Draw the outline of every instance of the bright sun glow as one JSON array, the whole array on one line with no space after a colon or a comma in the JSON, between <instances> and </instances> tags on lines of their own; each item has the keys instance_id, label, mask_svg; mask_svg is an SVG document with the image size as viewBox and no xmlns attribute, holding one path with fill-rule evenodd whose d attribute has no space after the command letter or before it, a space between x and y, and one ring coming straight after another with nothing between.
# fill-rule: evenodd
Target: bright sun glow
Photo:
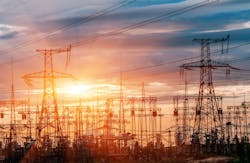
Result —
<instances>
[{"instance_id":1,"label":"bright sun glow","mask_svg":"<svg viewBox=\"0 0 250 163\"><path fill-rule=\"evenodd\" d=\"M87 92L89 88L90 90L89 86L82 84L74 84L76 85L72 85L67 88L66 92L72 95L81 95L85 93L86 93L86 90Z\"/></svg>"}]
</instances>

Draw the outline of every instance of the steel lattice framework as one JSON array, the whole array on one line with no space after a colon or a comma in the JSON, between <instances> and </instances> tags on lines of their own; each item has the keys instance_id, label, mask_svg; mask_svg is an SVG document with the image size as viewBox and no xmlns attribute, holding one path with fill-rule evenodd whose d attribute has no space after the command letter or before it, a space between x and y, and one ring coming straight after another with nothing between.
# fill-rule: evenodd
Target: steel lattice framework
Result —
<instances>
[{"instance_id":1,"label":"steel lattice framework","mask_svg":"<svg viewBox=\"0 0 250 163\"><path fill-rule=\"evenodd\" d=\"M227 43L226 50L227 52L229 40L229 34L227 37L218 39L193 39L194 42L200 43L201 47L201 60L181 65L181 69L187 70L196 69L200 69L200 82L198 96L196 105L195 118L193 134L196 143L203 143L204 137L207 143L214 140L210 140L216 137L217 140L218 136L222 138L224 137L223 120L222 101L222 97L216 96L214 88L212 71L215 69L226 69L227 74L232 69L236 69L228 64L221 62L216 61L211 59L211 55L210 46L212 44L221 44L221 53L225 53L224 43Z\"/></svg>"},{"instance_id":2,"label":"steel lattice framework","mask_svg":"<svg viewBox=\"0 0 250 163\"><path fill-rule=\"evenodd\" d=\"M68 64L69 58L69 54L71 51L71 47L64 49L37 49L36 52L41 53L44 57L44 67L43 71L33 73L24 75L23 78L29 86L30 84L31 86L31 80L34 79L43 79L43 90L42 107L40 112L39 121L37 128L37 133L38 139L39 137L47 135L62 136L59 116L57 102L55 86L55 79L62 78L73 78L73 76L69 74L54 71L53 59L53 55L57 54L66 53L67 53L67 63L65 64Z\"/></svg>"}]
</instances>

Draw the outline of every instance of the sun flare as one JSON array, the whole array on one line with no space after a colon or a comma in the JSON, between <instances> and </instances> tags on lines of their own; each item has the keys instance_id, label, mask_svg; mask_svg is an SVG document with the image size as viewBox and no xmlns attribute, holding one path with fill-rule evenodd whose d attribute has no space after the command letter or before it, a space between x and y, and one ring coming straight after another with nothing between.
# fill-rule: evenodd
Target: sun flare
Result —
<instances>
[{"instance_id":1,"label":"sun flare","mask_svg":"<svg viewBox=\"0 0 250 163\"><path fill-rule=\"evenodd\" d=\"M86 93L90 88L90 86L82 84L74 84L69 86L68 86L66 90L66 94L67 93L71 95L82 95Z\"/></svg>"}]
</instances>

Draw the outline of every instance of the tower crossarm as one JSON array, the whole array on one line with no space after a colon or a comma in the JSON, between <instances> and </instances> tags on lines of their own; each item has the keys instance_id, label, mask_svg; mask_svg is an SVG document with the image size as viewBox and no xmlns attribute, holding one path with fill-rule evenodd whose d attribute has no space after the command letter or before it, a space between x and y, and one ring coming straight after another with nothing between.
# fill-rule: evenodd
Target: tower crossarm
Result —
<instances>
[{"instance_id":1,"label":"tower crossarm","mask_svg":"<svg viewBox=\"0 0 250 163\"><path fill-rule=\"evenodd\" d=\"M30 86L32 86L32 79L41 79L48 78L61 79L65 78L63 79L68 79L66 78L71 79L76 80L76 79L73 75L65 73L59 72L52 72L54 73L50 75L52 76L44 76L44 71L39 71L41 72L29 73L31 74L26 74L23 76L22 77L27 85Z\"/></svg>"},{"instance_id":2,"label":"tower crossarm","mask_svg":"<svg viewBox=\"0 0 250 163\"><path fill-rule=\"evenodd\" d=\"M191 95L187 96L175 96L174 98L181 100L187 99L185 98L197 100L198 98L198 96L196 95ZM214 99L218 100L222 99L222 96L214 96ZM202 96L205 98L209 98L211 96Z\"/></svg>"},{"instance_id":3,"label":"tower crossarm","mask_svg":"<svg viewBox=\"0 0 250 163\"><path fill-rule=\"evenodd\" d=\"M0 102L0 106L8 105L12 103L12 100L1 100ZM15 101L15 105L25 105L27 101L23 100L15 100L14 103Z\"/></svg>"},{"instance_id":4,"label":"tower crossarm","mask_svg":"<svg viewBox=\"0 0 250 163\"><path fill-rule=\"evenodd\" d=\"M191 70L196 68L209 67L214 68L212 69L223 68L230 69L239 70L239 69L232 66L226 63L216 61L212 60L208 60L206 61L200 60L202 61L197 61L184 64L179 67L183 69Z\"/></svg>"},{"instance_id":5,"label":"tower crossarm","mask_svg":"<svg viewBox=\"0 0 250 163\"><path fill-rule=\"evenodd\" d=\"M229 41L230 37L230 35L225 36L227 37L214 39L208 38L201 38L203 39L198 38L194 38L193 40L194 42L203 43L211 44L212 43L217 43L222 42Z\"/></svg>"},{"instance_id":6,"label":"tower crossarm","mask_svg":"<svg viewBox=\"0 0 250 163\"><path fill-rule=\"evenodd\" d=\"M65 52L70 52L71 50L71 46L67 47L69 48L63 49L37 49L36 52L44 54L48 53L51 54L57 54Z\"/></svg>"}]
</instances>

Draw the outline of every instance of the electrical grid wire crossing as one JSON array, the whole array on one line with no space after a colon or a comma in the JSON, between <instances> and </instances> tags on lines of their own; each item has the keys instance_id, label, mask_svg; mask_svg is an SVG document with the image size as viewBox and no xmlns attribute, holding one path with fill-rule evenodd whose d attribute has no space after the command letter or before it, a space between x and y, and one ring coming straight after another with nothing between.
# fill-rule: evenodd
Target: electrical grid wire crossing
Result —
<instances>
[{"instance_id":1,"label":"electrical grid wire crossing","mask_svg":"<svg viewBox=\"0 0 250 163\"><path fill-rule=\"evenodd\" d=\"M104 38L111 37L122 34L129 31L132 31L141 27L145 26L149 24L155 23L160 21L163 19L167 19L171 18L175 16L181 15L187 12L189 12L193 10L207 6L213 3L218 2L216 1L212 1L206 0L201 2L199 2L188 6L182 7L184 8L177 9L173 11L167 12L158 16L144 20L134 24L121 28L117 30L113 30L113 31L98 35L81 41L73 42L72 45L74 47L84 46L85 45L93 42L99 39Z\"/></svg>"},{"instance_id":2,"label":"electrical grid wire crossing","mask_svg":"<svg viewBox=\"0 0 250 163\"><path fill-rule=\"evenodd\" d=\"M85 44L84 43L84 41L76 42L75 41L72 45L72 47L76 47L79 46L86 45L86 43L90 43L94 41L103 37L110 37L118 35L135 29L140 27L143 26L157 22L165 18L169 18L186 13L187 12L194 10L198 8L204 7L212 3L217 2L217 0L214 1L206 0L186 7L169 12L163 14L153 18L147 19L131 25L121 28L122 29L112 31L101 35L95 36L92 37L85 40ZM20 62L28 58L35 56L36 55L29 55L15 60L12 62ZM124 2L126 6L129 3L135 2L133 1L128 1L128 3L125 3L125 0ZM15 48L18 49L23 48L23 46L22 46ZM30 45L34 42L32 42L26 45ZM8 52L4 53L7 54L8 54ZM120 5L119 8L121 7ZM55 33L54 31L53 33ZM4 64L3 62L2 64ZM9 52L10 54L10 51Z\"/></svg>"},{"instance_id":3,"label":"electrical grid wire crossing","mask_svg":"<svg viewBox=\"0 0 250 163\"><path fill-rule=\"evenodd\" d=\"M125 73L126 73L138 71L149 69L151 69L155 68L169 64L173 64L190 60L195 59L200 57L200 55L196 55L196 56L189 57L181 59L174 60L172 61L163 62L161 63L148 66L144 66L131 69L125 70L121 71ZM228 48L229 50L234 49L240 48L241 47L250 45L250 42L246 42L246 43L239 44ZM26 56L12 61L15 62L15 63L24 61L28 58L37 56L34 54L35 55L32 55ZM250 57L246 57L246 58L231 60L228 62L232 63L237 62L243 60L249 60L250 58ZM0 63L0 66L7 65L8 65L12 62L10 61L6 62L4 62ZM213 51L215 52L211 52L211 54L216 54L221 52L219 51ZM108 74L116 74L121 72L119 71L115 72L112 72ZM107 75L107 73L103 73L101 74L97 74L97 76ZM239 69L241 70L239 71L250 71L250 70Z\"/></svg>"},{"instance_id":4,"label":"electrical grid wire crossing","mask_svg":"<svg viewBox=\"0 0 250 163\"><path fill-rule=\"evenodd\" d=\"M112 35L117 34L121 34L130 30L141 27L138 25L142 24L142 26L145 25L149 24L147 23L152 23L156 21L160 21L158 20L163 18L162 17L169 15L170 17L172 16L176 16L176 14L183 14L183 12L187 12L186 10L184 11L179 12L181 13L175 13L178 11L174 11L173 14L175 15L171 15L172 12L167 14L162 15L157 17L155 21L153 18L146 20L135 24L130 26L125 27L121 29L116 32L114 31L110 32ZM124 72L141 71L139 70L149 69L161 66L168 64L171 64L180 62L193 59L200 57L201 56L196 56L192 57L181 59L176 60L168 62L164 62L159 64L148 66L140 67L133 69L122 71ZM231 47L229 47L229 49L233 49L248 45L250 44L250 42L246 42L246 43L241 44ZM23 61L27 58L29 57L33 57L36 55L29 55L29 56L21 58L14 60L14 62L19 62ZM199 5L199 7L201 7L204 5L207 5L207 3L204 4L203 3L207 1L203 1L202 4L200 2ZM129 2L131 3L133 1L126 1L128 0L122 2L123 5L125 2ZM11 62L7 62L5 63L1 63L1 65L8 64ZM97 13L101 13L103 14L106 12L101 11ZM194 9L193 7L198 7L198 6L194 5L196 6L192 6L192 8L193 9ZM212 53L217 53L220 51L216 51ZM191 9L191 8L188 8L188 12ZM62 29L66 27L67 25L63 27L62 28ZM108 8L103 11L110 9ZM105 36L108 36L106 33ZM88 17L92 17L94 16L90 16ZM117 73L119 72L115 72L113 73ZM110 8L112 8L111 6ZM186 7L185 9L187 9ZM85 20L84 18L83 20Z\"/></svg>"},{"instance_id":5,"label":"electrical grid wire crossing","mask_svg":"<svg viewBox=\"0 0 250 163\"><path fill-rule=\"evenodd\" d=\"M16 50L26 48L35 43L36 42L55 36L58 32L62 32L73 28L74 26L90 22L99 18L106 15L111 13L129 4L136 2L136 0L124 0L117 4L115 4L109 7L99 11L94 14L84 17L80 17L80 20L76 22L72 22L68 24L63 25L56 28L54 31L50 32L49 32L38 38L27 41L22 42L18 44L13 48L6 49L5 53L1 54L3 55L10 54L10 53L12 50Z\"/></svg>"},{"instance_id":6,"label":"electrical grid wire crossing","mask_svg":"<svg viewBox=\"0 0 250 163\"><path fill-rule=\"evenodd\" d=\"M200 55L196 55L196 56L181 58L183 59L178 59L170 61L162 62L161 63L148 66L144 66L131 69L123 70L122 71L123 73L127 73L132 72L140 71L148 69L151 69L163 66L170 64L173 64L182 62L194 59L200 58ZM250 42L246 42L246 43L239 44L228 48L228 50L236 49L244 46L250 45ZM216 51L211 52L211 54L217 54L221 52L220 50L216 50ZM116 71L116 72L107 73L110 74L115 74L120 73L120 71ZM105 73L101 73L103 74L97 74L97 76L102 76L102 75L104 76L108 74ZM234 60L231 60L228 62L233 63L234 63ZM246 57L248 58L242 58L245 59L250 59L250 57ZM240 71L242 70L241 68ZM239 71L238 69L237 71Z\"/></svg>"}]
</instances>

